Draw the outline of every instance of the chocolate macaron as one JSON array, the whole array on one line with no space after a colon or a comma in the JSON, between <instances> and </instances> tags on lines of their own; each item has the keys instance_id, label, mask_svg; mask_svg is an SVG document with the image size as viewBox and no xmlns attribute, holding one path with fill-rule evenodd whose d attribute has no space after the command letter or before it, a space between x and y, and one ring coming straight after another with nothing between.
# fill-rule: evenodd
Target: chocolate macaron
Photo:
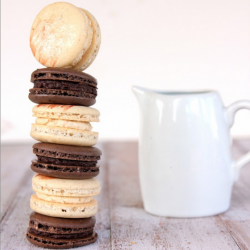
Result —
<instances>
[{"instance_id":1,"label":"chocolate macaron","mask_svg":"<svg viewBox=\"0 0 250 250\"><path fill-rule=\"evenodd\" d=\"M40 104L58 104L71 105L90 106L96 103L95 99L97 95L97 80L90 75L85 73L70 69L58 68L43 68L37 70L32 73L31 78L31 82L34 83L34 87L30 89L29 98L32 102Z\"/></svg>"},{"instance_id":2,"label":"chocolate macaron","mask_svg":"<svg viewBox=\"0 0 250 250\"><path fill-rule=\"evenodd\" d=\"M47 176L65 179L86 179L94 177L99 174L99 166L97 166L97 161L99 160L102 153L98 148L94 147L81 147L77 146L65 145L46 143L37 143L33 145L33 153L37 155L37 160L32 160L31 169L35 172Z\"/></svg>"},{"instance_id":3,"label":"chocolate macaron","mask_svg":"<svg viewBox=\"0 0 250 250\"><path fill-rule=\"evenodd\" d=\"M47 216L34 212L30 216L29 227L26 236L29 241L36 246L53 249L64 249L82 246L92 243L96 241L98 234L94 231L95 221L95 217L86 218L82 219L75 219L59 218Z\"/></svg>"}]
</instances>

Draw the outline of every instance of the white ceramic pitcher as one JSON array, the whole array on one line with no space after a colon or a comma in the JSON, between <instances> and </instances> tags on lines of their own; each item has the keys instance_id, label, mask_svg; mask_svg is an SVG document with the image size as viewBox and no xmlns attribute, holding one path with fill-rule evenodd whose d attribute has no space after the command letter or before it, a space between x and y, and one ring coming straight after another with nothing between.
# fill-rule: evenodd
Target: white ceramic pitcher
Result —
<instances>
[{"instance_id":1,"label":"white ceramic pitcher","mask_svg":"<svg viewBox=\"0 0 250 250\"><path fill-rule=\"evenodd\" d=\"M230 136L230 128L233 124L236 111L240 109L250 109L250 100L239 101L226 108L223 104L218 92L214 91L174 92L163 92L148 90L144 88L134 86L132 89L138 100L140 108L140 117L139 164L140 182L144 207L147 212L160 216L181 217L197 217L214 215L226 211L230 205L231 193L233 184L238 178L241 167L250 161L250 152L235 162L232 158L232 144Z\"/></svg>"}]
</instances>

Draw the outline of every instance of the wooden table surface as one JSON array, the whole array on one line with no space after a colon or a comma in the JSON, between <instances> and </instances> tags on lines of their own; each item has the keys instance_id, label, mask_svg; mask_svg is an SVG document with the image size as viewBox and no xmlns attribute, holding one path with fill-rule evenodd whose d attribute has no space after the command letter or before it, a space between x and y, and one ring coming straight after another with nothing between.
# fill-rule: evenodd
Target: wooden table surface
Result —
<instances>
[{"instance_id":1,"label":"wooden table surface","mask_svg":"<svg viewBox=\"0 0 250 250\"><path fill-rule=\"evenodd\" d=\"M99 235L98 241L91 245L79 248L88 250L101 249L138 249L143 250L158 249L182 250L180 249L225 250L237 249L250 250L250 163L242 169L239 181L234 184L231 207L227 212L216 216L203 218L189 219L163 218L148 214L143 209L138 177L137 142L108 142L97 145L103 152L103 156L100 162L101 172L98 178L101 182L102 191L98 198L99 210L96 216L97 220L96 230ZM39 249L28 242L25 236L31 210L29 206L29 200L32 193L31 180L34 173L29 168L30 162L34 157L30 145L2 146L1 155L1 250ZM250 150L250 140L239 140L234 142L234 158L238 157Z\"/></svg>"}]
</instances>

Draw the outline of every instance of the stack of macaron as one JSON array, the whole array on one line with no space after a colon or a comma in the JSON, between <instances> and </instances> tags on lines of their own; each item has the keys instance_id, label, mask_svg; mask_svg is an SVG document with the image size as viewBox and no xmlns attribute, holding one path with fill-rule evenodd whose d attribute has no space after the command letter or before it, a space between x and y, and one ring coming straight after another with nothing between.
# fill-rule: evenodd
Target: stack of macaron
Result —
<instances>
[{"instance_id":1,"label":"stack of macaron","mask_svg":"<svg viewBox=\"0 0 250 250\"><path fill-rule=\"evenodd\" d=\"M65 2L58 2L46 6L37 16L32 26L30 37L30 47L36 59L46 67L32 72L31 81L34 85L29 94L29 99L36 104L33 109L33 115L36 119L31 129L31 137L40 142L33 144L33 152L36 157L31 164L31 169L36 173L32 180L32 187L35 193L30 200L30 206L34 212L30 216L29 225L26 236L29 241L35 245L46 248L61 249L76 247L85 245L95 242L97 238L97 234L94 229L95 225L95 215L98 209L97 202L93 197L99 194L101 189L99 181L95 178L99 173L98 161L102 154L100 150L94 146L98 139L98 133L92 131L91 122L99 122L100 111L88 106L95 105L97 93L97 82L95 78L88 74L82 72L93 62L98 52L101 40L100 29L96 19L87 11Z\"/></svg>"}]
</instances>

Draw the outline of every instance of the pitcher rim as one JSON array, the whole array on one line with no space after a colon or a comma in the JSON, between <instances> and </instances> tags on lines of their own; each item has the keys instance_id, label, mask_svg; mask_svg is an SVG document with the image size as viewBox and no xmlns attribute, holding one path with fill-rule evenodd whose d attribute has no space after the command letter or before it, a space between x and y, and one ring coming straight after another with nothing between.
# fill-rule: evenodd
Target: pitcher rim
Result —
<instances>
[{"instance_id":1,"label":"pitcher rim","mask_svg":"<svg viewBox=\"0 0 250 250\"><path fill-rule=\"evenodd\" d=\"M155 94L166 95L173 96L182 95L180 96L188 95L186 96L195 95L202 95L214 93L217 93L217 91L213 89L196 89L186 90L188 89L180 90L162 90L150 89L136 85L134 85L133 84L132 89L135 90L150 92Z\"/></svg>"}]
</instances>

